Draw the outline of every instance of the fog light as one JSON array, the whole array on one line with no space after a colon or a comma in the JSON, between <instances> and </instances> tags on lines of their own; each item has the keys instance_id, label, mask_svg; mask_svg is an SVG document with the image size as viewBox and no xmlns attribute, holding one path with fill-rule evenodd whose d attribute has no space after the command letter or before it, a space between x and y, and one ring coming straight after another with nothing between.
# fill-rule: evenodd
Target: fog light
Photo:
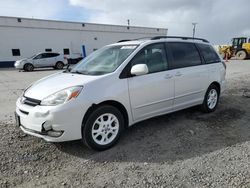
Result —
<instances>
[{"instance_id":1,"label":"fog light","mask_svg":"<svg viewBox=\"0 0 250 188\"><path fill-rule=\"evenodd\" d=\"M47 121L48 122L44 122L42 126L45 131L51 130L52 128L52 127L51 123Z\"/></svg>"},{"instance_id":2,"label":"fog light","mask_svg":"<svg viewBox=\"0 0 250 188\"><path fill-rule=\"evenodd\" d=\"M63 133L63 131L58 131L50 130L48 131L47 132L48 136L54 137L58 137L62 135Z\"/></svg>"}]
</instances>

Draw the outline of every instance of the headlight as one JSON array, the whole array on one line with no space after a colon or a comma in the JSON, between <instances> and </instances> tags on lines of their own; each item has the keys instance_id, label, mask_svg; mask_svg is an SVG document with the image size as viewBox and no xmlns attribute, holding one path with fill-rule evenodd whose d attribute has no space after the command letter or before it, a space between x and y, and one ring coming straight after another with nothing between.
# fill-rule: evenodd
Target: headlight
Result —
<instances>
[{"instance_id":1,"label":"headlight","mask_svg":"<svg viewBox=\"0 0 250 188\"><path fill-rule=\"evenodd\" d=\"M48 96L41 101L41 105L48 106L53 106L65 103L70 100L76 98L80 93L83 87L81 86L77 86L68 88L65 89Z\"/></svg>"}]
</instances>

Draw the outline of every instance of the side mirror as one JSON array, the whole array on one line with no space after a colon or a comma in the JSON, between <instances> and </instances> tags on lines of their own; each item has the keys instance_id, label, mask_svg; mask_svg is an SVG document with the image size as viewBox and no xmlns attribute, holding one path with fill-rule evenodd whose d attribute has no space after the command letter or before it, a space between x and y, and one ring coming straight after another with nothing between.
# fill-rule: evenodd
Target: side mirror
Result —
<instances>
[{"instance_id":1,"label":"side mirror","mask_svg":"<svg viewBox=\"0 0 250 188\"><path fill-rule=\"evenodd\" d=\"M140 75L144 75L148 73L148 71L149 73L148 68L146 64L136 64L138 65L134 65L131 69L131 74L134 75L139 76Z\"/></svg>"}]
</instances>

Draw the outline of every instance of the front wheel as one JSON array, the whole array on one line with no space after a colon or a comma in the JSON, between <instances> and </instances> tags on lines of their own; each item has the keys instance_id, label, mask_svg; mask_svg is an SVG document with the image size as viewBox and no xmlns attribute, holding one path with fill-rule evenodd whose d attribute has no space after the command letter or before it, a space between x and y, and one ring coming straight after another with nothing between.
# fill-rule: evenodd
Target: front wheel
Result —
<instances>
[{"instance_id":1,"label":"front wheel","mask_svg":"<svg viewBox=\"0 0 250 188\"><path fill-rule=\"evenodd\" d=\"M34 70L34 66L30 63L27 63L25 64L23 69L28 72L30 72Z\"/></svg>"},{"instance_id":2,"label":"front wheel","mask_svg":"<svg viewBox=\"0 0 250 188\"><path fill-rule=\"evenodd\" d=\"M93 111L87 119L86 123L83 124L82 133L83 140L86 145L92 149L97 150L105 150L113 146L118 140L123 129L124 125L124 118L122 114L118 109L114 107L109 105L105 105L100 107Z\"/></svg>"},{"instance_id":3,"label":"front wheel","mask_svg":"<svg viewBox=\"0 0 250 188\"><path fill-rule=\"evenodd\" d=\"M203 103L201 107L203 112L206 112L207 113L215 111L216 108L218 104L219 100L219 88L215 85L211 84L213 85L210 85L206 92L205 97Z\"/></svg>"}]
</instances>

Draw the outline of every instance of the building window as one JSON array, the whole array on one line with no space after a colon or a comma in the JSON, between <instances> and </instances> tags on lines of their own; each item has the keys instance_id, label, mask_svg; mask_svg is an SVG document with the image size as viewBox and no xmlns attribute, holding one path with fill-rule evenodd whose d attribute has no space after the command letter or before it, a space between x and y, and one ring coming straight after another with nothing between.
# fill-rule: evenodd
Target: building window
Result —
<instances>
[{"instance_id":1,"label":"building window","mask_svg":"<svg viewBox=\"0 0 250 188\"><path fill-rule=\"evenodd\" d=\"M21 22L21 18L17 18L17 22Z\"/></svg>"},{"instance_id":2,"label":"building window","mask_svg":"<svg viewBox=\"0 0 250 188\"><path fill-rule=\"evenodd\" d=\"M69 55L70 54L70 50L67 48L68 49L63 49L64 55Z\"/></svg>"},{"instance_id":3,"label":"building window","mask_svg":"<svg viewBox=\"0 0 250 188\"><path fill-rule=\"evenodd\" d=\"M47 48L46 50L45 48L45 52L52 52L52 49L51 48Z\"/></svg>"},{"instance_id":4,"label":"building window","mask_svg":"<svg viewBox=\"0 0 250 188\"><path fill-rule=\"evenodd\" d=\"M20 56L20 49L12 49L12 55L15 56Z\"/></svg>"}]
</instances>

